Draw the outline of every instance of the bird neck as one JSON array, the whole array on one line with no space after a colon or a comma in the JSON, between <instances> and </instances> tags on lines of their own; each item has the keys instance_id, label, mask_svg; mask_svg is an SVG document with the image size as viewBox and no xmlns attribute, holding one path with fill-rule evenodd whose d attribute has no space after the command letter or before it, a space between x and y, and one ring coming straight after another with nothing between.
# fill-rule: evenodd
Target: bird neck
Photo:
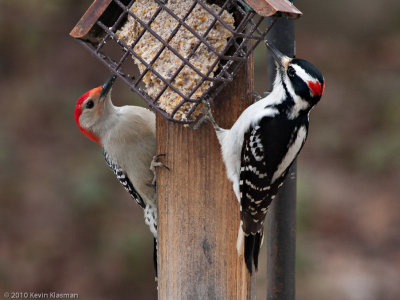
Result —
<instances>
[{"instance_id":1,"label":"bird neck","mask_svg":"<svg viewBox=\"0 0 400 300\"><path fill-rule=\"evenodd\" d=\"M288 119L294 119L300 116L308 113L311 107L309 102L305 100L301 97L295 93L292 85L287 77L282 76L277 76L274 85L274 89L283 90L281 93L282 97L280 102L277 107L281 113L285 114Z\"/></svg>"},{"instance_id":2,"label":"bird neck","mask_svg":"<svg viewBox=\"0 0 400 300\"><path fill-rule=\"evenodd\" d=\"M118 120L117 111L117 107L114 106L111 100L112 99L106 99L102 109L100 113L101 113L98 119L95 124L91 127L90 132L95 138L100 145L106 133L116 124Z\"/></svg>"},{"instance_id":3,"label":"bird neck","mask_svg":"<svg viewBox=\"0 0 400 300\"><path fill-rule=\"evenodd\" d=\"M88 137L91 140L101 145L100 139L98 135L96 135L93 131L83 128L79 123L78 126L82 133Z\"/></svg>"}]
</instances>

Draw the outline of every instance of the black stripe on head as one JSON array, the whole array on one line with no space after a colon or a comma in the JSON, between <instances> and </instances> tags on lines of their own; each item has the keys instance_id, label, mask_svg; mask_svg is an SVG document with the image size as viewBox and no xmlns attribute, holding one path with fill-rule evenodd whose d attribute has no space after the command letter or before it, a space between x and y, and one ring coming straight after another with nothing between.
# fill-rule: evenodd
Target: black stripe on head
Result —
<instances>
[{"instance_id":1,"label":"black stripe on head","mask_svg":"<svg viewBox=\"0 0 400 300\"><path fill-rule=\"evenodd\" d=\"M293 59L291 63L291 64L295 64L299 66L303 69L311 76L315 78L322 84L324 81L323 77L321 73L314 65L307 61L302 59Z\"/></svg>"},{"instance_id":2,"label":"black stripe on head","mask_svg":"<svg viewBox=\"0 0 400 300\"><path fill-rule=\"evenodd\" d=\"M284 71L278 70L276 71L278 72L277 76L280 76L282 86L283 86L285 93L288 98L292 98L289 92L286 84L284 78L285 76Z\"/></svg>"},{"instance_id":3,"label":"black stripe on head","mask_svg":"<svg viewBox=\"0 0 400 300\"><path fill-rule=\"evenodd\" d=\"M278 71L280 75L276 75L281 77L281 83L285 92L286 98L284 99L286 100L281 103L277 105L274 105L274 107L283 112L284 111L289 111L290 109L294 104L294 100L287 87L286 83L284 79L284 73ZM267 104L267 106L265 108L269 106Z\"/></svg>"},{"instance_id":4,"label":"black stripe on head","mask_svg":"<svg viewBox=\"0 0 400 300\"><path fill-rule=\"evenodd\" d=\"M307 84L298 76L293 76L295 77L290 78L295 94L299 96L303 99L308 100L311 98L310 91L310 90Z\"/></svg>"}]
</instances>

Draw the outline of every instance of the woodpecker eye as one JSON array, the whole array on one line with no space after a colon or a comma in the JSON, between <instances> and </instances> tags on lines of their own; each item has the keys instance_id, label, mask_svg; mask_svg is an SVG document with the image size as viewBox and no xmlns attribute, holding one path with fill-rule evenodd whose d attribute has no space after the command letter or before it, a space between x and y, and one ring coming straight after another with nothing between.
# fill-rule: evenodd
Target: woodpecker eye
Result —
<instances>
[{"instance_id":1,"label":"woodpecker eye","mask_svg":"<svg viewBox=\"0 0 400 300\"><path fill-rule=\"evenodd\" d=\"M86 104L86 108L90 109L94 107L94 103L93 100L89 100Z\"/></svg>"},{"instance_id":2,"label":"woodpecker eye","mask_svg":"<svg viewBox=\"0 0 400 300\"><path fill-rule=\"evenodd\" d=\"M296 72L295 71L293 67L289 66L287 72L288 76L290 77L294 77Z\"/></svg>"}]
</instances>

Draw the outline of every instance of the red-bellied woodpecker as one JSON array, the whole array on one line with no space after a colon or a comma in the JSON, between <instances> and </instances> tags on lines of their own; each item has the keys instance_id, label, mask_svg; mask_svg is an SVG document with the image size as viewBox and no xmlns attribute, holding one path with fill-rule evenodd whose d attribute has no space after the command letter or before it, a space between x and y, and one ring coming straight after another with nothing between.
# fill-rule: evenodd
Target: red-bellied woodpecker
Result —
<instances>
[{"instance_id":1,"label":"red-bellied woodpecker","mask_svg":"<svg viewBox=\"0 0 400 300\"><path fill-rule=\"evenodd\" d=\"M156 269L157 225L157 214L156 191L154 180L155 176L151 169L156 165L154 158L156 157L155 114L146 108L135 106L126 106L118 107L114 106L111 100L111 88L116 78L113 74L104 84L85 93L78 100L75 107L75 120L80 130L90 139L96 142L102 147L105 160L120 182L138 204L144 209L145 221L154 236L154 261Z\"/></svg>"},{"instance_id":2,"label":"red-bellied woodpecker","mask_svg":"<svg viewBox=\"0 0 400 300\"><path fill-rule=\"evenodd\" d=\"M253 262L257 270L259 252L263 236L263 225L269 205L282 185L290 167L302 148L307 137L310 111L320 101L325 85L323 76L310 62L301 59L291 58L284 55L271 45L267 44L275 58L277 65L277 74L273 86L273 90L265 97L247 108L230 129L222 129L215 122L211 114L209 103L205 103L208 110L206 117L210 120L214 127L221 146L221 150L227 173L227 177L232 181L235 194L240 204L240 211L241 223L238 236L237 247L239 255L243 255L248 269L251 274Z\"/></svg>"}]
</instances>

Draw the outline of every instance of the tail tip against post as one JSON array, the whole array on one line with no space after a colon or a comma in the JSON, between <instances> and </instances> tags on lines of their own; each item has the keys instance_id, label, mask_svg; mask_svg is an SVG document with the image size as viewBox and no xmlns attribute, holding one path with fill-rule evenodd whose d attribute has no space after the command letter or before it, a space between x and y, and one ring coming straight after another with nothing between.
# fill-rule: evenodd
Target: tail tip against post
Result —
<instances>
[{"instance_id":1,"label":"tail tip against post","mask_svg":"<svg viewBox=\"0 0 400 300\"><path fill-rule=\"evenodd\" d=\"M242 222L241 222L239 227L237 241L237 245L236 245L238 256L240 257L244 255L244 239L245 235L242 228Z\"/></svg>"}]
</instances>

